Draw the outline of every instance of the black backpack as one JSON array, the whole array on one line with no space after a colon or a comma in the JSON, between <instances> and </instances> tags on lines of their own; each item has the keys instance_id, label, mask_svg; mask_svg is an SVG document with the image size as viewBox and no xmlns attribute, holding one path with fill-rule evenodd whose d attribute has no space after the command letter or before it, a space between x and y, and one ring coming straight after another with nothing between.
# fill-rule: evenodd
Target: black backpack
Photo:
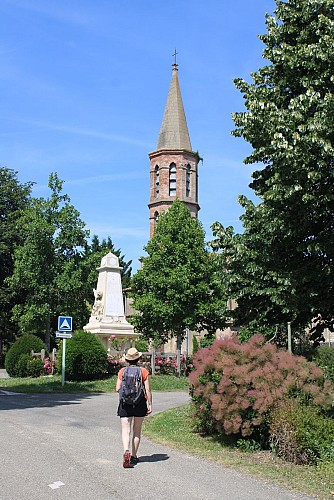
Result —
<instances>
[{"instance_id":1,"label":"black backpack","mask_svg":"<svg viewBox=\"0 0 334 500\"><path fill-rule=\"evenodd\" d=\"M134 407L138 405L141 401L144 395L144 391L142 379L142 372L140 367L136 366L129 366L124 369L122 376L122 382L120 392L120 399L123 404L130 405Z\"/></svg>"}]
</instances>

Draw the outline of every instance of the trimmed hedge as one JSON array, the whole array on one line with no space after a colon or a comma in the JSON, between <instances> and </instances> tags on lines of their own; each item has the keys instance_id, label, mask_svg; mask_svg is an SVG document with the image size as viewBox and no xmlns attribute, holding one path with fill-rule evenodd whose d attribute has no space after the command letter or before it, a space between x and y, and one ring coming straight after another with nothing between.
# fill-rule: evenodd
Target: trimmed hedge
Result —
<instances>
[{"instance_id":1,"label":"trimmed hedge","mask_svg":"<svg viewBox=\"0 0 334 500\"><path fill-rule=\"evenodd\" d=\"M85 381L98 379L106 375L108 364L108 358L106 349L95 335L89 332L83 331L76 331L72 338L66 341L66 352L65 365L66 379L72 381ZM62 346L60 347L58 369L61 370L62 362Z\"/></svg>"},{"instance_id":2,"label":"trimmed hedge","mask_svg":"<svg viewBox=\"0 0 334 500\"><path fill-rule=\"evenodd\" d=\"M17 340L14 343L10 348L7 353L5 361L5 368L10 377L30 376L28 374L24 375L25 371L23 367L27 365L28 359L27 355L29 355L29 360L32 360L31 351L38 352L45 348L44 342L38 337L34 335L30 334L25 334ZM20 361L21 356L25 355L24 360Z\"/></svg>"},{"instance_id":3,"label":"trimmed hedge","mask_svg":"<svg viewBox=\"0 0 334 500\"><path fill-rule=\"evenodd\" d=\"M17 376L22 378L27 377L41 377L44 373L44 361L39 357L34 359L29 353L21 355L17 364Z\"/></svg>"}]
</instances>

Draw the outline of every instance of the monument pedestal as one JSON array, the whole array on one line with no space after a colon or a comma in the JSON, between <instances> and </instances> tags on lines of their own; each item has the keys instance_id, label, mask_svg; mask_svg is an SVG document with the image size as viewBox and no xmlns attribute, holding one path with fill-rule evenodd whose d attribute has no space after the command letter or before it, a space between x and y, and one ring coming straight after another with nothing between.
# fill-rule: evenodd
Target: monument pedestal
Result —
<instances>
[{"instance_id":1,"label":"monument pedestal","mask_svg":"<svg viewBox=\"0 0 334 500\"><path fill-rule=\"evenodd\" d=\"M99 337L109 353L110 349L110 336L115 336L114 338L121 340L126 338L130 340L136 340L140 335L134 332L134 328L125 318L121 279L119 263L118 257L111 253L109 253L101 259L101 265L98 269L99 274L98 278L97 287L94 291L95 300L89 322L83 328Z\"/></svg>"}]
</instances>

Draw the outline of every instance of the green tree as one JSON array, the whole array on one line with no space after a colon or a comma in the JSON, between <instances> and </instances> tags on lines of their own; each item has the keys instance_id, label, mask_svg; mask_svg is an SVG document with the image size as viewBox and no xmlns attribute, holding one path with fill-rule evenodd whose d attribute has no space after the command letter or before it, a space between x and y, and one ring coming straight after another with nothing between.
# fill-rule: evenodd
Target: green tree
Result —
<instances>
[{"instance_id":1,"label":"green tree","mask_svg":"<svg viewBox=\"0 0 334 500\"><path fill-rule=\"evenodd\" d=\"M232 292L238 300L238 314L240 322L265 327L292 321L294 326L304 326L319 312L323 318L332 318L334 309L334 248L333 244L334 226L334 7L332 0L276 0L275 16L266 16L267 33L259 37L265 44L263 55L270 63L252 74L252 83L239 79L234 83L244 96L246 111L233 114L236 129L232 133L247 140L254 149L244 162L258 165L250 186L261 200L257 205L241 196L240 201L245 211L243 216L244 234L226 237L225 228L215 226L228 248L229 258L226 264L232 277Z\"/></svg>"},{"instance_id":2,"label":"green tree","mask_svg":"<svg viewBox=\"0 0 334 500\"><path fill-rule=\"evenodd\" d=\"M0 352L1 354L3 345L14 339L16 331L16 327L11 320L11 310L14 304L12 296L6 284L6 279L12 275L14 264L14 251L17 245L22 244L22 235L18 221L23 211L29 206L32 183L19 183L16 172L8 168L0 167L0 183L1 187L0 194Z\"/></svg>"},{"instance_id":3,"label":"green tree","mask_svg":"<svg viewBox=\"0 0 334 500\"><path fill-rule=\"evenodd\" d=\"M85 243L85 238L88 234L78 212L70 203L70 199L66 194L62 194L63 181L59 180L57 174L53 173L49 179L49 187L52 195L47 199L41 198L32 198L31 204L24 212L19 222L24 241L22 245L16 248L15 255L15 264L13 274L7 281L13 293L24 296L24 300L18 301L13 309L13 316L18 323L22 333L34 333L45 338L46 345L50 350L50 333L57 329L57 317L64 314L73 315L75 323L82 323L87 320L88 312L85 302L85 296L80 265L80 249Z\"/></svg>"},{"instance_id":4,"label":"green tree","mask_svg":"<svg viewBox=\"0 0 334 500\"><path fill-rule=\"evenodd\" d=\"M201 225L197 219L192 218L189 209L177 199L168 211L160 216L154 235L145 248L148 256L143 258L142 266L133 277L132 286L134 301L134 307L138 314L133 318L136 328L148 339L153 339L164 343L169 338L176 337L179 351L187 325L191 330L200 331L207 329L212 335L216 329L224 325L226 310L226 302L223 290L222 277L218 271L216 256L205 249L204 232Z\"/></svg>"}]
</instances>

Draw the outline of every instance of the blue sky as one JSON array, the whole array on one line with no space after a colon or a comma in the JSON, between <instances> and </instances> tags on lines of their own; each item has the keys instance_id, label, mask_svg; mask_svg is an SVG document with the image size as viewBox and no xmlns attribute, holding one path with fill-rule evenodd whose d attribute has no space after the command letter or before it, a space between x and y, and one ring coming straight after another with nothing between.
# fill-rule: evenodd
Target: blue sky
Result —
<instances>
[{"instance_id":1,"label":"blue sky","mask_svg":"<svg viewBox=\"0 0 334 500\"><path fill-rule=\"evenodd\" d=\"M238 194L253 195L248 186L252 169L241 162L250 150L250 145L230 135L233 125L230 113L243 110L243 98L233 85L233 78L240 77L250 81L250 73L265 65L262 56L263 45L256 36L265 32L265 13L273 13L276 3L272 0L172 0L166 2L151 0L0 0L0 165L17 170L20 182L31 181L36 183L33 190L34 196L48 196L47 182L50 173L55 171L64 182L64 189L92 233L102 238L110 236L136 270L149 236L148 204L149 200L149 162L148 153L155 150L171 77L172 53L177 49L181 91L193 150L198 150L204 161L199 170L199 201L201 208L199 215L209 241L212 236L210 225L216 220L241 230L239 218L242 212L237 200Z\"/></svg>"}]
</instances>

